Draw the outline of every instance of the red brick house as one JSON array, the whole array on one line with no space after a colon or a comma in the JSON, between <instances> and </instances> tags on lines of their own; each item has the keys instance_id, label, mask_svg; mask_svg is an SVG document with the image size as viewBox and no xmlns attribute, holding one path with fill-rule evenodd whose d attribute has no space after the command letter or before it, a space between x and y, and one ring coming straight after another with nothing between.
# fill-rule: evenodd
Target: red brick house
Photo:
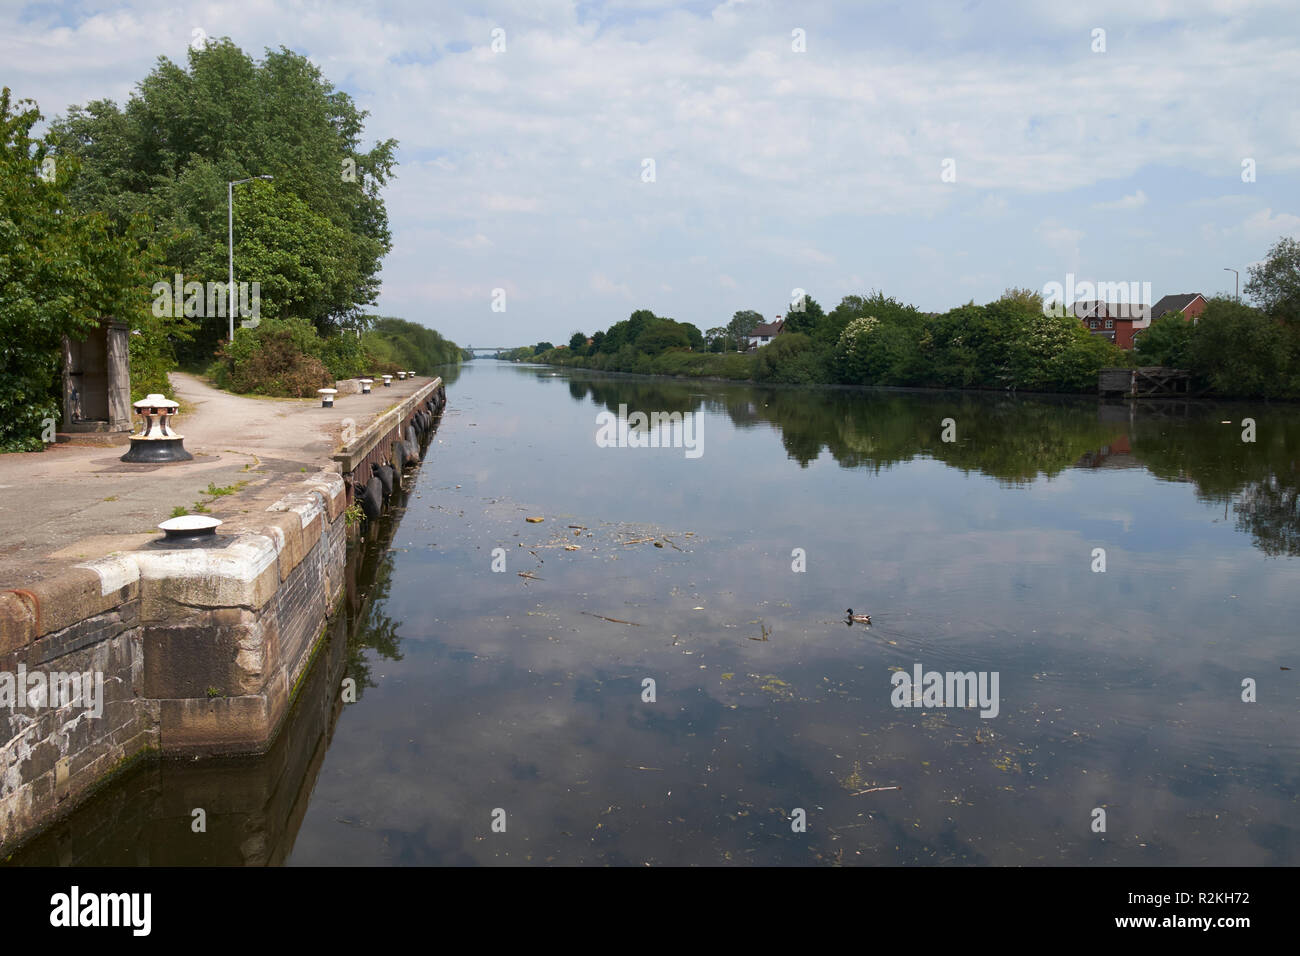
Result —
<instances>
[{"instance_id":1,"label":"red brick house","mask_svg":"<svg viewBox=\"0 0 1300 956\"><path fill-rule=\"evenodd\" d=\"M1149 311L1139 304L1086 301L1076 302L1072 308L1077 316L1091 333L1105 338L1124 349L1132 349L1138 336L1156 319L1171 312L1181 311L1187 320L1194 322L1205 309L1206 301L1200 293L1164 295Z\"/></svg>"},{"instance_id":2,"label":"red brick house","mask_svg":"<svg viewBox=\"0 0 1300 956\"><path fill-rule=\"evenodd\" d=\"M1111 303L1095 300L1075 302L1073 308L1074 312L1092 334L1105 338L1123 349L1132 349L1135 334L1151 324L1144 305L1123 302Z\"/></svg>"},{"instance_id":3,"label":"red brick house","mask_svg":"<svg viewBox=\"0 0 1300 956\"><path fill-rule=\"evenodd\" d=\"M1206 307L1206 300L1201 294L1195 293L1165 295L1152 307L1151 316L1152 322L1171 311L1182 311L1185 318L1194 322L1199 317Z\"/></svg>"},{"instance_id":4,"label":"red brick house","mask_svg":"<svg viewBox=\"0 0 1300 956\"><path fill-rule=\"evenodd\" d=\"M1184 293L1163 296L1151 309L1151 322L1168 313L1182 311L1185 320L1195 324L1206 307L1206 301L1203 295L1199 293ZM1135 338L1143 329L1134 329L1133 336Z\"/></svg>"}]
</instances>

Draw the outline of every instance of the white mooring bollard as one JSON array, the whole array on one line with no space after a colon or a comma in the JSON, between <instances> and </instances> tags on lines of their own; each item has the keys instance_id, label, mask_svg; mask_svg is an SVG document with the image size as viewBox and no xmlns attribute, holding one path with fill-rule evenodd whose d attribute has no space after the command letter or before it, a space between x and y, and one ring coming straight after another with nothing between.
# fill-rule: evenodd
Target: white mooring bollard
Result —
<instances>
[{"instance_id":1,"label":"white mooring bollard","mask_svg":"<svg viewBox=\"0 0 1300 956\"><path fill-rule=\"evenodd\" d=\"M179 407L177 402L167 399L161 394L154 393L133 404L135 410L143 419L143 429L141 433L130 437L130 450L119 459L124 462L145 463L162 463L192 460L193 456L183 448L183 437L169 428L169 419L175 415Z\"/></svg>"}]
</instances>

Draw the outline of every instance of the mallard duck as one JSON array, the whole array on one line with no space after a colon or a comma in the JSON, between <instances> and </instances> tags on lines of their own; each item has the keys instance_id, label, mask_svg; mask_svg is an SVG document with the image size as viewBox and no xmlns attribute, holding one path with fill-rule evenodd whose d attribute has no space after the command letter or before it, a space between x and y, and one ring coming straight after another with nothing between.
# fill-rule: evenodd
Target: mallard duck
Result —
<instances>
[{"instance_id":1,"label":"mallard duck","mask_svg":"<svg viewBox=\"0 0 1300 956\"><path fill-rule=\"evenodd\" d=\"M871 621L870 615L866 614L854 614L852 607L846 610L847 620L848 624L856 623L870 625Z\"/></svg>"}]
</instances>

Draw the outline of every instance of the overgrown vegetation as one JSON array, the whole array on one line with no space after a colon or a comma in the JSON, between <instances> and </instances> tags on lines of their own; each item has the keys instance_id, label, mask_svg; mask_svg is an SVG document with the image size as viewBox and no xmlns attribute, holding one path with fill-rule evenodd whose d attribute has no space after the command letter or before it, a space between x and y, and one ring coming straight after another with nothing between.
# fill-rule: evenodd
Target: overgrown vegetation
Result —
<instances>
[{"instance_id":1,"label":"overgrown vegetation","mask_svg":"<svg viewBox=\"0 0 1300 956\"><path fill-rule=\"evenodd\" d=\"M256 328L239 330L233 343L219 350L217 361L209 368L209 374L219 386L236 392L301 397L315 395L318 388L330 386L334 380L321 358L325 345L312 325L303 319L292 318L282 320L266 319Z\"/></svg>"},{"instance_id":2,"label":"overgrown vegetation","mask_svg":"<svg viewBox=\"0 0 1300 956\"><path fill-rule=\"evenodd\" d=\"M360 335L347 331L322 337L310 323L301 318L263 319L256 328L238 329L232 346L223 346L207 373L221 387L242 393L297 397L313 397L319 388L332 386L337 379L410 371L430 375L439 366L461 362L460 348L431 329L396 318L376 318L373 328Z\"/></svg>"},{"instance_id":3,"label":"overgrown vegetation","mask_svg":"<svg viewBox=\"0 0 1300 956\"><path fill-rule=\"evenodd\" d=\"M458 364L464 358L461 348L429 327L398 318L378 317L373 322L372 328L361 339L367 367L357 370L382 373L403 370L413 370L422 375L431 374L438 366Z\"/></svg>"}]
</instances>

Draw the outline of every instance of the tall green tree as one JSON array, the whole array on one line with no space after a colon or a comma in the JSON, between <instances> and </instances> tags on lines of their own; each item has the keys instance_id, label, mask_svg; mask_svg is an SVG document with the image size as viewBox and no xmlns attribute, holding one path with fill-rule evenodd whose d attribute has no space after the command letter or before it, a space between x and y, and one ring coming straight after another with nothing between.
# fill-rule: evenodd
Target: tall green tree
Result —
<instances>
[{"instance_id":1,"label":"tall green tree","mask_svg":"<svg viewBox=\"0 0 1300 956\"><path fill-rule=\"evenodd\" d=\"M1296 397L1300 393L1300 351L1297 347L1297 329L1289 327L1270 315L1228 297L1216 296L1209 299L1190 336L1186 352L1188 367L1198 381L1222 395L1261 397Z\"/></svg>"},{"instance_id":2,"label":"tall green tree","mask_svg":"<svg viewBox=\"0 0 1300 956\"><path fill-rule=\"evenodd\" d=\"M1000 297L1000 301L1012 302L1020 304L1028 311L1042 311L1044 304L1041 293L1030 288L1008 287Z\"/></svg>"},{"instance_id":3,"label":"tall green tree","mask_svg":"<svg viewBox=\"0 0 1300 956\"><path fill-rule=\"evenodd\" d=\"M914 340L919 338L925 317L913 306L904 304L880 291L866 295L848 295L829 313L816 331L816 339L827 344L836 344L851 321L871 315L881 321L886 328L897 328Z\"/></svg>"},{"instance_id":4,"label":"tall green tree","mask_svg":"<svg viewBox=\"0 0 1300 956\"><path fill-rule=\"evenodd\" d=\"M30 99L13 103L8 87L0 91L0 451L38 450L60 419L60 369L62 337L83 338L102 315L133 321L145 313L148 292L139 270L138 233L132 225L128 236L114 235L107 215L78 213L69 199L69 189L77 175L77 162L54 157L51 136L34 140L30 131L43 117Z\"/></svg>"},{"instance_id":5,"label":"tall green tree","mask_svg":"<svg viewBox=\"0 0 1300 956\"><path fill-rule=\"evenodd\" d=\"M672 320L657 317L645 323L633 344L637 350L648 355L657 355L671 348L689 348L691 344L689 336L683 325Z\"/></svg>"},{"instance_id":6,"label":"tall green tree","mask_svg":"<svg viewBox=\"0 0 1300 956\"><path fill-rule=\"evenodd\" d=\"M764 322L764 317L758 312L751 310L741 310L734 313L733 317L726 327L731 339L732 349L743 350L747 344L749 335L757 325Z\"/></svg>"},{"instance_id":7,"label":"tall green tree","mask_svg":"<svg viewBox=\"0 0 1300 956\"><path fill-rule=\"evenodd\" d=\"M804 295L801 300L792 303L785 318L783 333L802 333L814 336L819 328L825 321L826 317L823 308L811 295Z\"/></svg>"},{"instance_id":8,"label":"tall green tree","mask_svg":"<svg viewBox=\"0 0 1300 956\"><path fill-rule=\"evenodd\" d=\"M312 210L307 203L272 183L256 181L243 187L246 191L235 207L236 248L242 265L237 263L237 281L259 282L262 314L271 318L293 315L309 320L319 329L329 331L346 314L349 326L354 324L352 313L339 313L337 304L349 300L362 281L353 237L345 229ZM225 255L225 239L209 252L215 257Z\"/></svg>"},{"instance_id":9,"label":"tall green tree","mask_svg":"<svg viewBox=\"0 0 1300 956\"><path fill-rule=\"evenodd\" d=\"M198 282L227 280L227 182L259 175L274 175L274 187L238 186L235 190L237 225L235 260L237 281L253 281L270 258L277 269L300 251L311 260L300 270L263 283L263 309L289 311L312 320L321 331L352 324L360 309L377 298L380 261L392 245L381 189L393 172L396 141L387 140L363 149L361 139L365 114L346 94L336 90L307 58L287 49L269 50L258 63L226 38L197 50L189 48L185 67L162 57L122 108L105 99L74 107L52 126L57 154L79 158L84 172L69 192L75 208L105 212L120 230L132 215L143 212L155 223L162 267L157 279L169 280L176 271ZM199 331L201 344L209 350L226 323L210 318Z\"/></svg>"},{"instance_id":10,"label":"tall green tree","mask_svg":"<svg viewBox=\"0 0 1300 956\"><path fill-rule=\"evenodd\" d=\"M1274 245L1263 262L1248 268L1249 278L1243 290L1265 313L1294 325L1300 318L1300 241L1289 237L1282 237Z\"/></svg>"}]
</instances>

